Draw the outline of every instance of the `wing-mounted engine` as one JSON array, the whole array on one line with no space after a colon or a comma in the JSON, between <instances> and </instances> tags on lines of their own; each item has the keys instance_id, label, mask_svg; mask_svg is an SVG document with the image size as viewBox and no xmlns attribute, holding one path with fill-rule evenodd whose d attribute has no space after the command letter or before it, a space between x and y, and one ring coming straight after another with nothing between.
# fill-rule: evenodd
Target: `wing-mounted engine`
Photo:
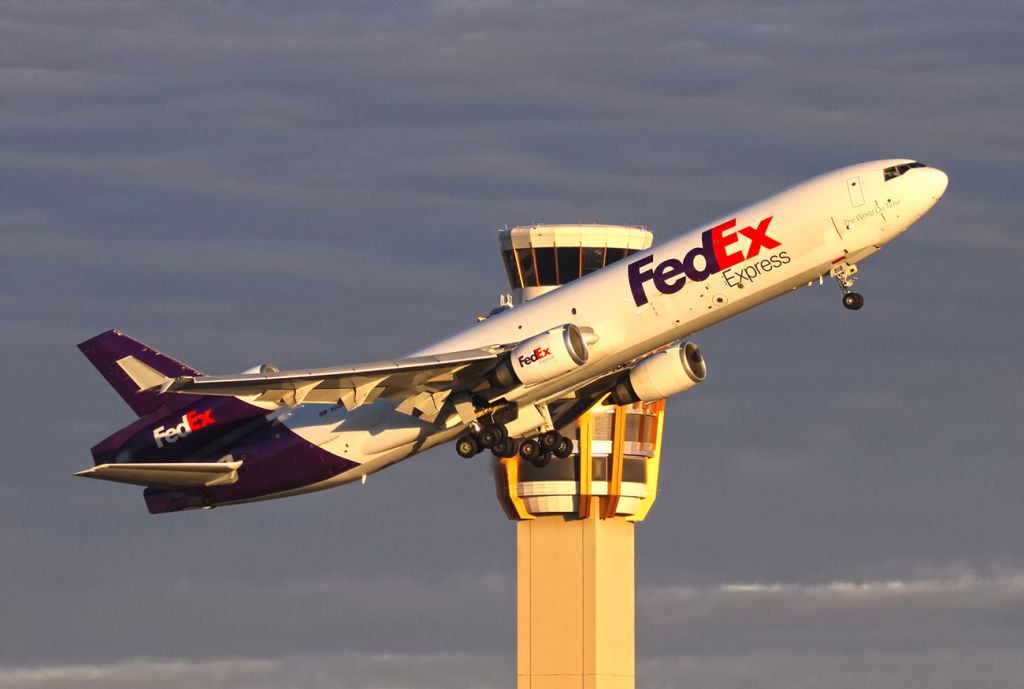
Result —
<instances>
[{"instance_id":1,"label":"wing-mounted engine","mask_svg":"<svg viewBox=\"0 0 1024 689\"><path fill-rule=\"evenodd\" d=\"M585 336L575 324L567 324L524 340L505 356L495 369L494 376L499 386L505 388L512 388L521 385L532 385L552 380L579 367L589 359L589 350Z\"/></svg>"},{"instance_id":2,"label":"wing-mounted engine","mask_svg":"<svg viewBox=\"0 0 1024 689\"><path fill-rule=\"evenodd\" d=\"M613 387L609 399L616 405L626 405L638 402L655 402L694 387L705 379L707 371L706 365L697 345L692 342L674 344L666 349L650 355L636 363Z\"/></svg>"}]
</instances>

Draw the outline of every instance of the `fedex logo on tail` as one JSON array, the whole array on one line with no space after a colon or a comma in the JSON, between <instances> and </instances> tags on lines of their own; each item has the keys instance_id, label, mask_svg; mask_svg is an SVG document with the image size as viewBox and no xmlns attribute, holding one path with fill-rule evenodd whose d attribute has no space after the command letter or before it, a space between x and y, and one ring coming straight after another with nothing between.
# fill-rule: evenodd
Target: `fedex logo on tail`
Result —
<instances>
[{"instance_id":1,"label":"fedex logo on tail","mask_svg":"<svg viewBox=\"0 0 1024 689\"><path fill-rule=\"evenodd\" d=\"M650 302L645 288L646 282L652 282L656 290L663 294L673 294L679 292L688 280L700 282L739 263L757 257L762 249L773 250L782 244L767 234L773 216L768 216L755 225L736 230L737 221L735 217L701 233L701 244L687 252L681 259L669 258L652 267L648 267L656 261L653 253L628 265L628 282L636 305L641 306ZM737 245L741 236L750 241L746 253ZM789 257L781 252L779 265L789 262ZM774 261L769 264L768 271L774 266Z\"/></svg>"},{"instance_id":2,"label":"fedex logo on tail","mask_svg":"<svg viewBox=\"0 0 1024 689\"><path fill-rule=\"evenodd\" d=\"M160 426L153 430L153 437L158 448L162 448L166 444L174 443L179 439L187 436L197 430L212 425L217 422L212 416L212 409L201 412L192 410L181 416L181 423L171 427Z\"/></svg>"}]
</instances>

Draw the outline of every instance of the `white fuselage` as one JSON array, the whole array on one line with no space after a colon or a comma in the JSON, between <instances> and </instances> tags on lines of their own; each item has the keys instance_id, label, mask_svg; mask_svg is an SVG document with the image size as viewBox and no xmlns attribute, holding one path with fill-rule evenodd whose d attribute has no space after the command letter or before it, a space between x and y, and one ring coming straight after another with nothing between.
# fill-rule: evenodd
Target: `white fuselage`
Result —
<instances>
[{"instance_id":1,"label":"white fuselage","mask_svg":"<svg viewBox=\"0 0 1024 689\"><path fill-rule=\"evenodd\" d=\"M932 207L946 188L946 175L935 168L917 167L893 179L883 180L884 168L912 161L900 159L864 163L821 175L606 267L413 353L419 355L514 343L568 323L593 330L598 339L590 347L590 358L580 367L549 382L521 388L508 398L526 409L570 394L580 386L659 348L818 279L838 263L860 261L900 234ZM296 491L317 490L353 480L455 437L465 425L433 425L394 410L394 403L382 400L347 413L342 406L300 405L281 418L295 433L331 452L359 463L359 467L325 482ZM718 270L708 275L707 256L699 255L702 248L715 253Z\"/></svg>"}]
</instances>

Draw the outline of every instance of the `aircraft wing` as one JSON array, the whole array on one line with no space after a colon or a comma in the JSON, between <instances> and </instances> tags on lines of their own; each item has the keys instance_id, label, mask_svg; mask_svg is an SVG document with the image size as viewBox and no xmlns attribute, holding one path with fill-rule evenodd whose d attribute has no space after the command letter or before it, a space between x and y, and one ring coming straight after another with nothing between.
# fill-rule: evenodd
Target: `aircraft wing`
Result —
<instances>
[{"instance_id":1,"label":"aircraft wing","mask_svg":"<svg viewBox=\"0 0 1024 689\"><path fill-rule=\"evenodd\" d=\"M492 370L499 356L507 347L497 346L492 348L470 350L340 367L265 373L213 376L183 376L172 379L164 377L159 386L160 391L208 395L254 397L256 401L294 406L303 403L343 404L349 411L381 397L402 401L398 410L412 414L415 410L426 417L436 415L452 392L473 389L483 382L483 377Z\"/></svg>"}]
</instances>

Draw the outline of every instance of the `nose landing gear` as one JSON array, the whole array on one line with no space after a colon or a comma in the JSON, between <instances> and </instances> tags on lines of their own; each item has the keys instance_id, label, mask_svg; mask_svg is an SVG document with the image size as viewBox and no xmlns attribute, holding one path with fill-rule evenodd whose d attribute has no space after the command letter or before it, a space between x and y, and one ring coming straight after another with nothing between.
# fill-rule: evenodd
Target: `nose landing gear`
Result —
<instances>
[{"instance_id":1,"label":"nose landing gear","mask_svg":"<svg viewBox=\"0 0 1024 689\"><path fill-rule=\"evenodd\" d=\"M864 304L864 298L861 294L853 292L849 292L844 295L842 301L844 307L851 310L859 310Z\"/></svg>"},{"instance_id":2,"label":"nose landing gear","mask_svg":"<svg viewBox=\"0 0 1024 689\"><path fill-rule=\"evenodd\" d=\"M843 292L842 302L844 307L850 310L858 310L864 306L864 298L861 294L851 291L856 279L855 275L858 271L856 264L851 264L844 261L831 268L830 275L835 278Z\"/></svg>"}]
</instances>

